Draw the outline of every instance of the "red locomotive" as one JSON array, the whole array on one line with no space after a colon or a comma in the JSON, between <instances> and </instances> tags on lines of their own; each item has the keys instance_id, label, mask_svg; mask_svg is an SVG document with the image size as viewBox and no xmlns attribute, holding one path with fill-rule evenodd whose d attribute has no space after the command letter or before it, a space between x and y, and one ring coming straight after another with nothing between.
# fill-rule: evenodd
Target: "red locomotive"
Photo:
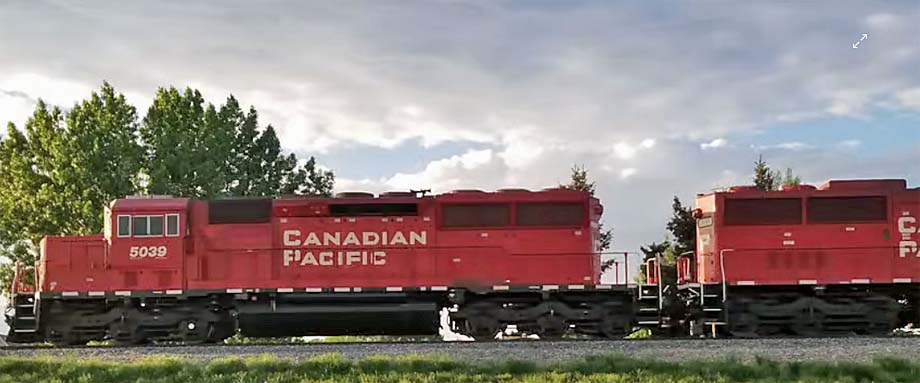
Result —
<instances>
[{"instance_id":1,"label":"red locomotive","mask_svg":"<svg viewBox=\"0 0 920 383\"><path fill-rule=\"evenodd\" d=\"M848 180L830 182L818 188L805 185L784 188L780 191L763 192L751 187L741 187L697 196L697 248L694 265L687 256L678 261L679 285L693 320L709 329L715 325L730 334L759 336L775 334L815 335L839 333L882 333L904 324L918 322L920 311L920 189L907 189L905 180Z\"/></svg>"},{"instance_id":2,"label":"red locomotive","mask_svg":"<svg viewBox=\"0 0 920 383\"><path fill-rule=\"evenodd\" d=\"M645 324L658 324L656 310L640 310L635 286L599 284L598 222L603 209L598 200L583 192L555 189L534 192L515 189L489 193L471 190L428 196L405 192L384 193L378 197L365 193L342 193L335 198L230 199L202 201L179 198L134 198L115 200L105 212L105 229L102 235L71 237L47 237L42 243L36 294L15 294L9 341L20 342L44 340L73 345L106 338L130 344L165 338L196 342L220 341L238 331L255 336L346 334L437 334L440 310L449 308L454 330L478 339L488 339L507 326L553 338L567 331L619 337L640 320ZM642 303L657 307L653 298Z\"/></svg>"}]
</instances>

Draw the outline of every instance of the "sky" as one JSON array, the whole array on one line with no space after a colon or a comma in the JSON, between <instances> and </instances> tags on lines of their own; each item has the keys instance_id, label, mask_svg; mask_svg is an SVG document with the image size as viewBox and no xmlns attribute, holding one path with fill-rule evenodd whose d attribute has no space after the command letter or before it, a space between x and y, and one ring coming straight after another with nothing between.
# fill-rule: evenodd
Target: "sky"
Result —
<instances>
[{"instance_id":1,"label":"sky","mask_svg":"<svg viewBox=\"0 0 920 383\"><path fill-rule=\"evenodd\" d=\"M231 94L259 110L261 121L277 128L284 148L335 170L338 191L435 190L551 187L567 180L573 165L584 166L597 184L597 195L605 206L605 224L614 229L614 250L635 251L643 244L664 239L673 195L692 205L694 194L750 182L754 161L760 156L777 169L791 168L808 184L848 178L903 178L920 187L920 6L917 2L813 1L734 2L488 1L136 1L28 1L0 3L0 122L23 125L38 98L67 109L107 80L144 114L158 86L196 87L217 104Z\"/></svg>"}]
</instances>

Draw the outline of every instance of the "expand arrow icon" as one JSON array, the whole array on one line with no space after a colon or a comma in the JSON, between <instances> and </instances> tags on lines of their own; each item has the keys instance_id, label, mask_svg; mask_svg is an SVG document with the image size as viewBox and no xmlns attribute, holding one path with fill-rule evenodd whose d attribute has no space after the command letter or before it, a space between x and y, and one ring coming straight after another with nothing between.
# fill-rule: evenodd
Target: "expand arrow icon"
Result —
<instances>
[{"instance_id":1,"label":"expand arrow icon","mask_svg":"<svg viewBox=\"0 0 920 383\"><path fill-rule=\"evenodd\" d=\"M854 49L858 49L860 43L868 38L868 34L863 33L860 39L856 42L852 44L852 48Z\"/></svg>"}]
</instances>

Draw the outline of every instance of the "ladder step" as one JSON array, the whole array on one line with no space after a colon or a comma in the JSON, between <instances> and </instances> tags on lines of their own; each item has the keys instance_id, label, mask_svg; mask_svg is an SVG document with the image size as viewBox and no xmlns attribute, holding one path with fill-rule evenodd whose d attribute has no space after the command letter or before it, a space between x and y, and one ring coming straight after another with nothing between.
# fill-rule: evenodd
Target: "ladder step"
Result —
<instances>
[{"instance_id":1,"label":"ladder step","mask_svg":"<svg viewBox=\"0 0 920 383\"><path fill-rule=\"evenodd\" d=\"M717 294L716 294L704 294L703 297L706 298L717 298L721 296Z\"/></svg>"},{"instance_id":2,"label":"ladder step","mask_svg":"<svg viewBox=\"0 0 920 383\"><path fill-rule=\"evenodd\" d=\"M726 323L724 322L704 322L704 325L718 325L716 326L726 325Z\"/></svg>"},{"instance_id":3,"label":"ladder step","mask_svg":"<svg viewBox=\"0 0 920 383\"><path fill-rule=\"evenodd\" d=\"M660 324L660 322L656 320L654 321L640 321L637 323L641 325L646 324Z\"/></svg>"},{"instance_id":4,"label":"ladder step","mask_svg":"<svg viewBox=\"0 0 920 383\"><path fill-rule=\"evenodd\" d=\"M15 317L16 320L35 320L35 317L33 316L23 316L19 317Z\"/></svg>"},{"instance_id":5,"label":"ladder step","mask_svg":"<svg viewBox=\"0 0 920 383\"><path fill-rule=\"evenodd\" d=\"M643 296L638 299L642 300L656 300L659 298L655 295L649 295L647 296Z\"/></svg>"},{"instance_id":6,"label":"ladder step","mask_svg":"<svg viewBox=\"0 0 920 383\"><path fill-rule=\"evenodd\" d=\"M640 308L639 311L642 312L647 312L651 311L654 312L659 310L656 308Z\"/></svg>"},{"instance_id":7,"label":"ladder step","mask_svg":"<svg viewBox=\"0 0 920 383\"><path fill-rule=\"evenodd\" d=\"M21 333L34 333L38 330L34 329L15 329L14 332Z\"/></svg>"},{"instance_id":8,"label":"ladder step","mask_svg":"<svg viewBox=\"0 0 920 383\"><path fill-rule=\"evenodd\" d=\"M723 310L720 308L704 308L703 311L706 312L719 312Z\"/></svg>"}]
</instances>

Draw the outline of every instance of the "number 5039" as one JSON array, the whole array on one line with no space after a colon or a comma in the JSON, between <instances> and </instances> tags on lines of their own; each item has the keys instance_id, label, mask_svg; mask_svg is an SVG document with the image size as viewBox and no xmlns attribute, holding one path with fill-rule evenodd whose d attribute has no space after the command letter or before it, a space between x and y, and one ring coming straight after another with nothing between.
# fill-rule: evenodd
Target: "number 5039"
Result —
<instances>
[{"instance_id":1,"label":"number 5039","mask_svg":"<svg viewBox=\"0 0 920 383\"><path fill-rule=\"evenodd\" d=\"M167 252L166 246L131 246L129 252L129 257L133 259L136 258L162 258L166 256Z\"/></svg>"}]
</instances>

